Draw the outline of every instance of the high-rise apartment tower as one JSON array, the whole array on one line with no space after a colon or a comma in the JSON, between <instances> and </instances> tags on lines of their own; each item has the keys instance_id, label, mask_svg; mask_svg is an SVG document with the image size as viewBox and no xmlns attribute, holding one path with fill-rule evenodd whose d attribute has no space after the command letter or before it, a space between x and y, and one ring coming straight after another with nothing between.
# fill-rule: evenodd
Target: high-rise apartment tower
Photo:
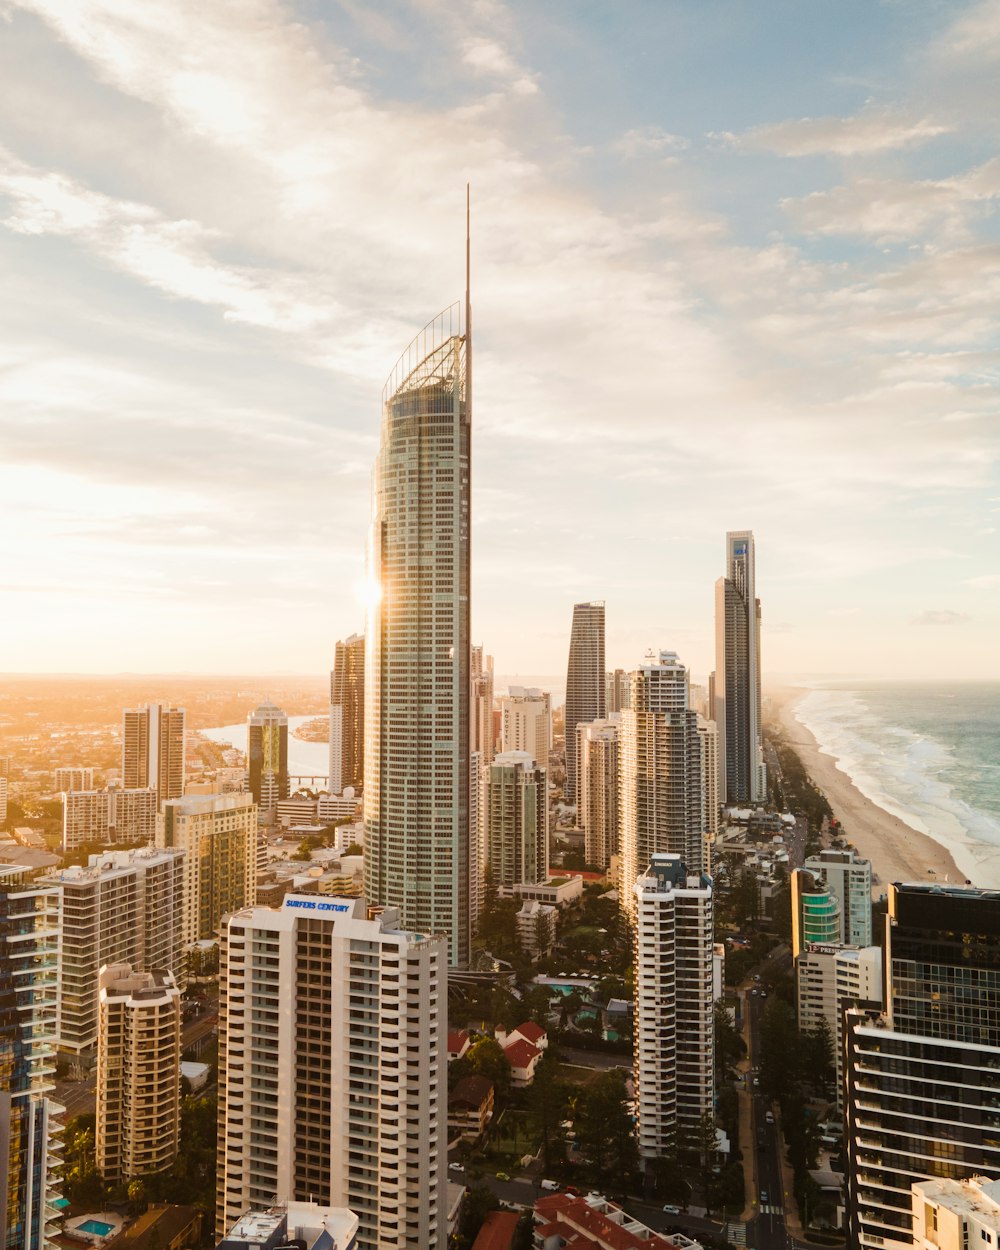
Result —
<instances>
[{"instance_id":1,"label":"high-rise apartment tower","mask_svg":"<svg viewBox=\"0 0 1000 1250\"><path fill-rule=\"evenodd\" d=\"M607 719L580 723L576 727L578 775L577 824L584 830L586 861L605 868L619 850L620 822L620 715L612 712Z\"/></svg>"},{"instance_id":2,"label":"high-rise apartment tower","mask_svg":"<svg viewBox=\"0 0 1000 1250\"><path fill-rule=\"evenodd\" d=\"M578 723L604 719L606 714L605 629L605 603L601 601L574 604L567 670L565 715L566 785L565 794L567 802L576 803L578 775L576 727Z\"/></svg>"},{"instance_id":3,"label":"high-rise apartment tower","mask_svg":"<svg viewBox=\"0 0 1000 1250\"><path fill-rule=\"evenodd\" d=\"M755 591L755 551L753 534L749 531L734 531L726 534L726 574L716 582L716 667L711 685L710 713L717 724L719 739L719 787L721 802L731 804L763 801L766 796L766 779L761 732L760 603Z\"/></svg>"},{"instance_id":4,"label":"high-rise apartment tower","mask_svg":"<svg viewBox=\"0 0 1000 1250\"><path fill-rule=\"evenodd\" d=\"M266 700L247 717L247 763L250 791L262 819L272 819L278 802L288 797L290 788L288 766L288 720L286 714L272 702Z\"/></svg>"},{"instance_id":5,"label":"high-rise apartment tower","mask_svg":"<svg viewBox=\"0 0 1000 1250\"><path fill-rule=\"evenodd\" d=\"M548 879L546 769L537 767L528 752L513 751L496 755L489 770L489 779L486 789L485 816L487 839L488 866L494 887L511 886L519 882L538 884Z\"/></svg>"},{"instance_id":6,"label":"high-rise apartment tower","mask_svg":"<svg viewBox=\"0 0 1000 1250\"><path fill-rule=\"evenodd\" d=\"M160 803L183 795L185 780L185 709L156 704L123 710L121 785L123 789L155 788Z\"/></svg>"},{"instance_id":7,"label":"high-rise apartment tower","mask_svg":"<svg viewBox=\"0 0 1000 1250\"><path fill-rule=\"evenodd\" d=\"M336 644L334 669L331 674L330 701L330 738L329 788L331 793L340 794L345 787L359 787L363 784L364 768L365 640L363 634L355 634Z\"/></svg>"},{"instance_id":8,"label":"high-rise apartment tower","mask_svg":"<svg viewBox=\"0 0 1000 1250\"><path fill-rule=\"evenodd\" d=\"M441 1250L447 1235L446 1116L447 947L444 937L426 937L398 927L398 911L389 907L369 918L364 900L288 894L280 910L254 907L231 916L223 949L220 988L219 1138L217 1228L227 1228L248 1209L267 1209L277 1198L348 1207L359 1216L358 1250Z\"/></svg>"},{"instance_id":9,"label":"high-rise apartment tower","mask_svg":"<svg viewBox=\"0 0 1000 1250\"><path fill-rule=\"evenodd\" d=\"M464 320L459 303L442 312L414 339L392 371L384 389L380 447L373 478L373 516L368 555L369 579L380 593L372 596L367 627L364 800L366 893L372 903L398 907L404 927L418 932L448 934L451 963L465 967L470 957L473 870L470 831L470 517L471 361L468 292Z\"/></svg>"}]
</instances>

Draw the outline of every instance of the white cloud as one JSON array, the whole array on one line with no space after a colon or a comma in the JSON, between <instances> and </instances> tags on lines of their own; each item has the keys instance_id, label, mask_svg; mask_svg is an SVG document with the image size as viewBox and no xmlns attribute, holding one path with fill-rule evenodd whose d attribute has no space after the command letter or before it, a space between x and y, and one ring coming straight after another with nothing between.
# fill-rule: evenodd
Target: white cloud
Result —
<instances>
[{"instance_id":1,"label":"white cloud","mask_svg":"<svg viewBox=\"0 0 1000 1250\"><path fill-rule=\"evenodd\" d=\"M614 144L615 150L627 159L653 155L659 155L671 160L678 153L690 147L688 141L683 137L666 131L656 126L645 126L626 131Z\"/></svg>"},{"instance_id":2,"label":"white cloud","mask_svg":"<svg viewBox=\"0 0 1000 1250\"><path fill-rule=\"evenodd\" d=\"M992 573L978 576L970 579L966 579L965 584L978 589L992 589L1000 586L1000 573ZM996 531L990 529L983 532L990 534Z\"/></svg>"},{"instance_id":3,"label":"white cloud","mask_svg":"<svg viewBox=\"0 0 1000 1250\"><path fill-rule=\"evenodd\" d=\"M968 614L946 609L928 609L921 612L911 619L910 624L921 626L946 626L967 623L972 619Z\"/></svg>"},{"instance_id":4,"label":"white cloud","mask_svg":"<svg viewBox=\"0 0 1000 1250\"><path fill-rule=\"evenodd\" d=\"M728 132L712 135L741 150L770 152L789 157L828 155L847 157L867 156L916 146L953 130L951 125L925 117L915 117L902 110L870 105L854 116L792 119L760 126L738 134Z\"/></svg>"}]
</instances>

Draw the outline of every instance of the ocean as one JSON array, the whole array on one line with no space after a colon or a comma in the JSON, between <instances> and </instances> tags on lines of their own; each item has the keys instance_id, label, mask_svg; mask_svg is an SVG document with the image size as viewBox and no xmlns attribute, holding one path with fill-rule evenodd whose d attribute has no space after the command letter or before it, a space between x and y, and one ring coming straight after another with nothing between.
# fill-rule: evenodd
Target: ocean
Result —
<instances>
[{"instance_id":1,"label":"ocean","mask_svg":"<svg viewBox=\"0 0 1000 1250\"><path fill-rule=\"evenodd\" d=\"M810 690L795 706L795 715L813 734L823 751L833 756L856 787L877 805L944 845L973 884L1000 889L1000 682L897 683L853 681Z\"/></svg>"},{"instance_id":2,"label":"ocean","mask_svg":"<svg viewBox=\"0 0 1000 1250\"><path fill-rule=\"evenodd\" d=\"M295 730L304 723L316 718L312 716L292 716L288 718L289 730L288 746L289 774L295 776L329 775L329 748L327 742L307 742L295 736ZM243 722L226 726L203 729L198 731L209 739L221 745L229 745L245 753L247 746L247 723Z\"/></svg>"}]
</instances>

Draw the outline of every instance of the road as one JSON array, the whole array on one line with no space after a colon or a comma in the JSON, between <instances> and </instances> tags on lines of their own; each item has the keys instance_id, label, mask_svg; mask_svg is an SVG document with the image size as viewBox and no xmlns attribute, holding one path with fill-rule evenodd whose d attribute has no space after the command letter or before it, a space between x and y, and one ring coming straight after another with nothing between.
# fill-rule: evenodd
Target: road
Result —
<instances>
[{"instance_id":1,"label":"road","mask_svg":"<svg viewBox=\"0 0 1000 1250\"><path fill-rule=\"evenodd\" d=\"M751 1123L754 1155L750 1171L754 1187L750 1197L756 1215L747 1223L747 1244L755 1250L786 1250L788 1236L784 1214L785 1204L794 1200L791 1195L783 1192L781 1145L777 1124L766 1122L770 1104L760 1093L754 1092L750 1075L751 1084ZM745 999L748 1009L751 1072L759 1068L761 1061L761 1025L765 1003L759 992L748 990Z\"/></svg>"}]
</instances>

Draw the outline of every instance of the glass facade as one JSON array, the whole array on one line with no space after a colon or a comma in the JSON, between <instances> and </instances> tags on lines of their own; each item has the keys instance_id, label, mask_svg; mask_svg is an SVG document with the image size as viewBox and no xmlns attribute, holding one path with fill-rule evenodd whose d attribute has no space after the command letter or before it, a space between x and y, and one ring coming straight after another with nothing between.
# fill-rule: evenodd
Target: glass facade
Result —
<instances>
[{"instance_id":1,"label":"glass facade","mask_svg":"<svg viewBox=\"0 0 1000 1250\"><path fill-rule=\"evenodd\" d=\"M470 958L470 714L470 411L467 391L468 344L458 303L430 322L398 361L384 390L380 449L374 472L372 529L369 546L369 580L379 588L369 608L366 660L365 771L365 895L374 903L399 907L403 925L418 932L447 934L451 965L464 967Z\"/></svg>"}]
</instances>

